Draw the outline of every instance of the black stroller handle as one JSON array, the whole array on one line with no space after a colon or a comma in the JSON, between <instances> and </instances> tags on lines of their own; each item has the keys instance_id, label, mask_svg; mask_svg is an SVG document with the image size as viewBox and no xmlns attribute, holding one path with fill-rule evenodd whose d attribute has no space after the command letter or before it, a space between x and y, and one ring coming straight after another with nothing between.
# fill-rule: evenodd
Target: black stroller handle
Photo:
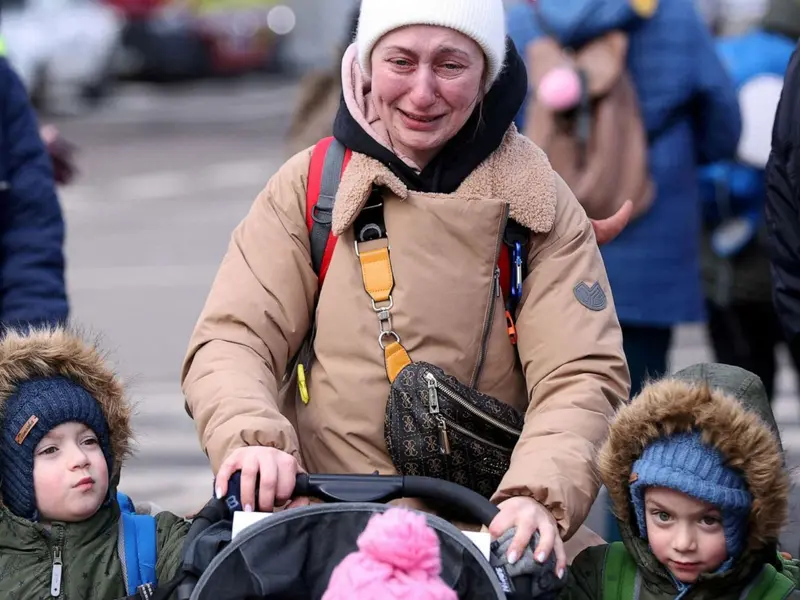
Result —
<instances>
[{"instance_id":1,"label":"black stroller handle","mask_svg":"<svg viewBox=\"0 0 800 600\"><path fill-rule=\"evenodd\" d=\"M372 502L383 503L406 497L413 497L450 505L473 517L482 524L488 526L499 512L498 508L483 496L472 490L451 482L434 478L417 476L347 475L317 474L297 474L293 496L309 496L328 502Z\"/></svg>"}]
</instances>

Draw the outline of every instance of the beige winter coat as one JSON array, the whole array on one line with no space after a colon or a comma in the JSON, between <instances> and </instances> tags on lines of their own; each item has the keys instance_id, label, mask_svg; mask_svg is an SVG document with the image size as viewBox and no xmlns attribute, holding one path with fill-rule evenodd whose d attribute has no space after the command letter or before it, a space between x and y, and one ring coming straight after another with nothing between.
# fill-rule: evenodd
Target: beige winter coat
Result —
<instances>
[{"instance_id":1,"label":"beige winter coat","mask_svg":"<svg viewBox=\"0 0 800 600\"><path fill-rule=\"evenodd\" d=\"M512 126L501 146L450 195L410 192L382 163L355 153L341 180L333 217L333 230L339 237L321 294L311 263L305 212L310 149L291 158L270 181L236 230L193 334L183 369L183 387L188 407L215 472L232 449L249 445L273 446L295 455L309 472L395 474L384 443L383 424L389 386L378 338L378 323L363 286L351 226L374 185L384 187L385 215L395 281L393 323L412 359L434 363L467 384L472 381L484 356L477 389L526 411L526 425L494 502L518 495L531 495L551 510L568 539L585 519L600 487L592 465L597 448L605 439L613 409L629 395L629 377L609 284L589 219L561 179L552 171L544 154ZM497 255L507 214L530 229L529 271L517 320L519 342L515 351L506 332L503 302L492 302ZM292 384L280 389L287 366L305 338L315 310L318 329L314 349L316 356L309 382L310 403L301 403ZM576 299L575 286L599 282L608 299L607 308L592 311Z\"/></svg>"}]
</instances>

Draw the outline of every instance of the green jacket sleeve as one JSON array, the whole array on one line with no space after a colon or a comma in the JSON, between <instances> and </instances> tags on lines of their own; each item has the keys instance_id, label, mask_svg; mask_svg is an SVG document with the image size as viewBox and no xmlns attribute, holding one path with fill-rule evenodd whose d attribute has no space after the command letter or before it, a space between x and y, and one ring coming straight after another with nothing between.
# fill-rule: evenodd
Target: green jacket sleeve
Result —
<instances>
[{"instance_id":1,"label":"green jacket sleeve","mask_svg":"<svg viewBox=\"0 0 800 600\"><path fill-rule=\"evenodd\" d=\"M190 522L169 512L162 512L156 515L157 531L157 557L156 570L158 581L163 583L168 581L176 575L181 564L184 542L190 526Z\"/></svg>"},{"instance_id":2,"label":"green jacket sleeve","mask_svg":"<svg viewBox=\"0 0 800 600\"><path fill-rule=\"evenodd\" d=\"M559 600L603 600L603 570L607 545L589 547L584 550L575 558L568 571L568 578L566 586L559 595Z\"/></svg>"}]
</instances>

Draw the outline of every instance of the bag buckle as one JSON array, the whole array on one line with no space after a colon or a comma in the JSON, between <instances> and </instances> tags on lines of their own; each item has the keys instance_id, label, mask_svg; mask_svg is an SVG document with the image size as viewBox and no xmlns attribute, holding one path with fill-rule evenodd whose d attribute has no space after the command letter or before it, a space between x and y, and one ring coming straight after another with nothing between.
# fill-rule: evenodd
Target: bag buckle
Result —
<instances>
[{"instance_id":1,"label":"bag buckle","mask_svg":"<svg viewBox=\"0 0 800 600\"><path fill-rule=\"evenodd\" d=\"M328 226L332 224L332 208L322 208L317 204L315 204L312 209L311 217L313 221L319 224L324 226ZM324 212L324 217L319 215Z\"/></svg>"},{"instance_id":2,"label":"bag buckle","mask_svg":"<svg viewBox=\"0 0 800 600\"><path fill-rule=\"evenodd\" d=\"M512 316L510 311L506 310L505 315L508 335L512 345L516 345L518 340L517 332L515 324Z\"/></svg>"},{"instance_id":3,"label":"bag buckle","mask_svg":"<svg viewBox=\"0 0 800 600\"><path fill-rule=\"evenodd\" d=\"M515 241L512 253L512 263L513 269L511 277L511 283L510 296L515 303L520 302L522 295L523 269L522 245L519 241Z\"/></svg>"}]
</instances>

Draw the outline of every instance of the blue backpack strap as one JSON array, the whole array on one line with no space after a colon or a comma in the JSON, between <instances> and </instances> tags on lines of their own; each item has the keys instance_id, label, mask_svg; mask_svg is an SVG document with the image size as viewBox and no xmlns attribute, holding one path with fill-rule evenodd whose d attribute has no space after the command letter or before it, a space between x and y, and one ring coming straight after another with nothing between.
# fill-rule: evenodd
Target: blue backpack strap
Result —
<instances>
[{"instance_id":1,"label":"blue backpack strap","mask_svg":"<svg viewBox=\"0 0 800 600\"><path fill-rule=\"evenodd\" d=\"M121 517L119 523L119 533L118 552L123 565L123 573L126 589L129 596L135 595L142 586L148 586L152 591L157 585L156 571L157 547L156 536L156 519L151 515L136 515L132 501L124 494L118 491L117 498L121 512Z\"/></svg>"}]
</instances>

